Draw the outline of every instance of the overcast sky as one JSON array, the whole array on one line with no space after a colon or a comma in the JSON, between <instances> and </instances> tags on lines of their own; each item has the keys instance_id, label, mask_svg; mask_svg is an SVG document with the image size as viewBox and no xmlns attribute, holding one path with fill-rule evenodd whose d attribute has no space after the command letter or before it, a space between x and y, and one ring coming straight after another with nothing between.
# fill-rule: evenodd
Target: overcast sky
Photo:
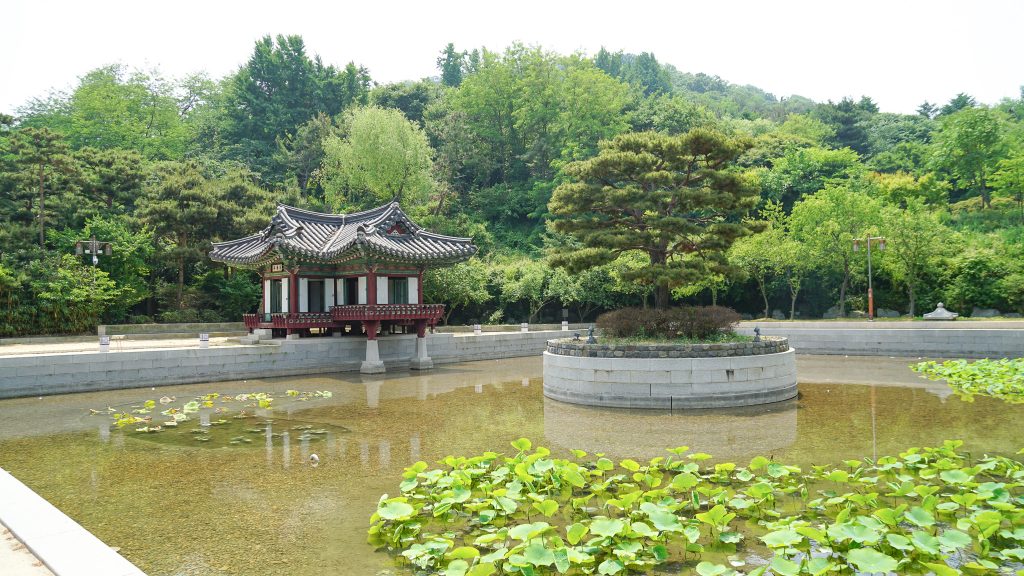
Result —
<instances>
[{"instance_id":1,"label":"overcast sky","mask_svg":"<svg viewBox=\"0 0 1024 576\"><path fill-rule=\"evenodd\" d=\"M1004 97L1017 97L1024 78L1020 40L1024 2L1008 0L763 1L559 1L371 1L349 2L185 0L174 1L46 0L6 0L0 9L0 111L10 112L31 98L70 86L88 70L113 62L146 69L155 66L171 77L204 70L216 78L236 70L250 56L254 41L265 34L302 34L310 52L320 54L325 62L342 65L352 60L367 67L377 83L436 75L436 54L450 41L460 50L482 46L498 51L516 40L564 53L582 51L592 55L602 46L637 53L646 51L686 72L706 72L738 84L753 84L778 96L798 94L820 101L870 95L883 111L912 112L924 100L943 104L960 91L969 93L981 102L994 103Z\"/></svg>"}]
</instances>

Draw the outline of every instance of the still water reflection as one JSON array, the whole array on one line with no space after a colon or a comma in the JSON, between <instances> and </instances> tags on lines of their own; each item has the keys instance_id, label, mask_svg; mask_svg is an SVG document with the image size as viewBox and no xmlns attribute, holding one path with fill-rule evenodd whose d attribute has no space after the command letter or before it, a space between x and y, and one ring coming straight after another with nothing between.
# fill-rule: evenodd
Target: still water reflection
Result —
<instances>
[{"instance_id":1,"label":"still water reflection","mask_svg":"<svg viewBox=\"0 0 1024 576\"><path fill-rule=\"evenodd\" d=\"M471 363L439 368L427 374L396 373L383 378L354 375L272 379L0 401L0 464L153 576L205 574L367 574L399 572L385 555L374 553L365 542L366 522L382 492L395 492L402 468L415 460L435 461L449 453L470 454L506 448L511 440L525 435L560 452L573 448L605 452L611 457L652 457L678 444L738 462L759 454L802 465L899 451L909 446L938 443L947 438L964 438L967 450L1010 453L1024 444L1017 422L1024 408L980 398L971 405L949 396L944 385L918 380L909 374L905 361L873 362L862 378L855 360L802 357L800 399L755 409L678 413L583 408L543 398L540 358ZM145 436L108 429L106 417L86 415L89 408L135 404L167 394L185 398L215 391L225 394L284 390L331 390L334 397L306 402L276 400L269 432L251 433L252 443L234 445L214 441L200 447L164 434ZM267 418L229 424L218 434L238 436ZM315 437L299 432L310 424L323 431ZM847 382L875 382L871 385L835 383L845 373ZM319 467L308 465L310 453L319 455Z\"/></svg>"}]
</instances>

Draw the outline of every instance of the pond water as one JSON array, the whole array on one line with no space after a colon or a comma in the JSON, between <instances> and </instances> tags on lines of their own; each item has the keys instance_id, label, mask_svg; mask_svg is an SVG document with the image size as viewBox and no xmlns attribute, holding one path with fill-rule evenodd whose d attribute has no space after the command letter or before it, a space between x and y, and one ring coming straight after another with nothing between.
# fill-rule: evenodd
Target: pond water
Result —
<instances>
[{"instance_id":1,"label":"pond water","mask_svg":"<svg viewBox=\"0 0 1024 576\"><path fill-rule=\"evenodd\" d=\"M327 376L281 378L0 401L0 465L151 575L288 574L404 574L388 557L365 544L368 519L382 493L396 494L402 468L419 459L432 463L449 454L475 455L487 450L510 451L509 442L524 435L562 455L570 448L605 452L610 458L650 458L678 445L744 463L757 454L800 465L898 453L908 447L939 444L945 439L963 439L966 451L1011 454L1024 445L1019 423L1024 407L981 397L968 404L951 395L945 384L921 380L908 369L908 359L820 357L803 356L798 359L800 398L755 409L686 413L589 408L560 403L543 398L540 357L444 366L424 374L402 373L370 377L347 373ZM197 442L186 428L151 434L112 429L107 415L90 415L88 410L124 407L167 395L185 399L212 392L231 394L261 391L275 392L274 409L212 427L207 442ZM332 391L332 397L301 401L285 396L286 389ZM308 463L313 452L321 459L315 468Z\"/></svg>"}]
</instances>

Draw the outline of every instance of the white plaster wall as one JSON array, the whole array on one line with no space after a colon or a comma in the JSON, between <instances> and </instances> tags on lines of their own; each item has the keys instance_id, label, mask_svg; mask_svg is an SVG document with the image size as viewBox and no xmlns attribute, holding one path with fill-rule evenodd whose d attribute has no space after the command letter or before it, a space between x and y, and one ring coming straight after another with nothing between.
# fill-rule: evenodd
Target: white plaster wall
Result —
<instances>
[{"instance_id":1,"label":"white plaster wall","mask_svg":"<svg viewBox=\"0 0 1024 576\"><path fill-rule=\"evenodd\" d=\"M377 288L376 293L376 298L377 304L386 304L389 302L388 293L388 276L378 276L376 279L376 284Z\"/></svg>"},{"instance_id":2,"label":"white plaster wall","mask_svg":"<svg viewBox=\"0 0 1024 576\"><path fill-rule=\"evenodd\" d=\"M290 301L289 278L283 278L281 282L281 292L282 312L290 312Z\"/></svg>"},{"instance_id":3,"label":"white plaster wall","mask_svg":"<svg viewBox=\"0 0 1024 576\"><path fill-rule=\"evenodd\" d=\"M359 276L358 279L358 286L357 290L358 294L358 304L367 304L367 276Z\"/></svg>"},{"instance_id":4,"label":"white plaster wall","mask_svg":"<svg viewBox=\"0 0 1024 576\"><path fill-rule=\"evenodd\" d=\"M263 309L264 313L271 313L271 280L264 280L263 298L264 302Z\"/></svg>"}]
</instances>

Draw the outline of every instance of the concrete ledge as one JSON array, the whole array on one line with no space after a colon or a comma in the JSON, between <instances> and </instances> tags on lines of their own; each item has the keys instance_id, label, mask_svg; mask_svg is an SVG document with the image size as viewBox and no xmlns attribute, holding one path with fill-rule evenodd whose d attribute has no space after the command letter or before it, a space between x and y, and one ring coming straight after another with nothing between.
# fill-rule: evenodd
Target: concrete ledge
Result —
<instances>
[{"instance_id":1,"label":"concrete ledge","mask_svg":"<svg viewBox=\"0 0 1024 576\"><path fill-rule=\"evenodd\" d=\"M0 469L0 521L41 561L57 576L146 576L143 572L66 515L4 470Z\"/></svg>"},{"instance_id":2,"label":"concrete ledge","mask_svg":"<svg viewBox=\"0 0 1024 576\"><path fill-rule=\"evenodd\" d=\"M728 356L692 358L596 358L555 354L549 349L544 352L544 395L552 399L585 405L624 408L683 409L734 407L779 402L797 396L795 350L742 357Z\"/></svg>"},{"instance_id":3,"label":"concrete ledge","mask_svg":"<svg viewBox=\"0 0 1024 576\"><path fill-rule=\"evenodd\" d=\"M33 354L0 356L0 398L7 398L245 379L358 371L365 356L366 339L360 338L322 338L291 340L276 340L238 346L135 349L102 353L97 351L54 354ZM559 330L527 333L488 333L479 335L430 334L427 338L427 353L435 365L469 361L540 355L548 340L565 333ZM415 354L416 334L384 336L378 339L380 359L386 370L408 369Z\"/></svg>"}]
</instances>

